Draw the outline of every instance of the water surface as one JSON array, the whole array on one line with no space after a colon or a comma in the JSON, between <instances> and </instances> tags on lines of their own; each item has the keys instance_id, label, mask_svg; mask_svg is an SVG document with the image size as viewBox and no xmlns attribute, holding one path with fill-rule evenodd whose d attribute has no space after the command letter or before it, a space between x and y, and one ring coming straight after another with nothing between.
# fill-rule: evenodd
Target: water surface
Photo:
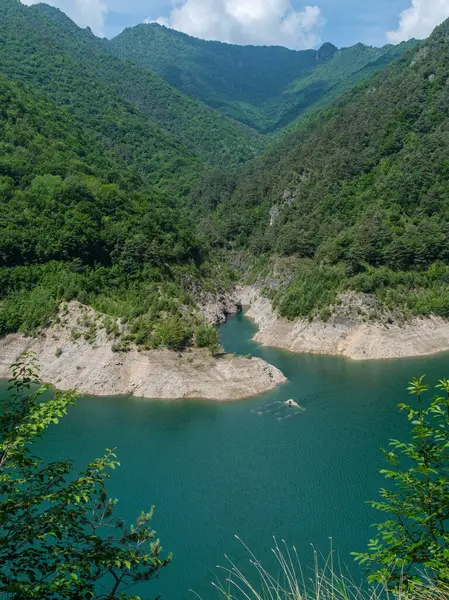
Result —
<instances>
[{"instance_id":1,"label":"water surface","mask_svg":"<svg viewBox=\"0 0 449 600\"><path fill-rule=\"evenodd\" d=\"M406 435L407 427L396 408L397 403L406 399L405 386L413 375L427 374L430 382L449 375L449 358L447 354L426 358L355 363L339 357L296 355L280 350L262 348L250 340L256 327L241 314L221 327L222 342L228 351L258 355L281 369L290 381L276 390L253 399L228 404L188 401L166 402L117 397L109 398L82 398L61 423L48 431L40 447L40 453L51 459L71 458L79 468L108 447L116 447L122 467L112 475L109 488L111 494L119 498L118 513L131 520L143 509L156 505L154 524L166 549L174 553L175 559L157 582L150 582L137 591L145 598L154 598L160 593L165 600L184 600L193 598L188 589L195 589L205 600L217 597L210 585L218 564L225 564L225 552L243 565L246 561L245 553L233 535L238 534L265 563L270 563L271 537L275 535L297 546L305 563L311 563L311 543L327 554L330 536L342 562L358 577L349 553L353 550L363 550L371 533L369 526L378 516L364 502L375 497L382 480L376 471L384 464L379 449L389 437ZM305 411L290 410L279 403L289 398L297 400ZM7 386L0 382L0 394Z\"/></svg>"}]
</instances>

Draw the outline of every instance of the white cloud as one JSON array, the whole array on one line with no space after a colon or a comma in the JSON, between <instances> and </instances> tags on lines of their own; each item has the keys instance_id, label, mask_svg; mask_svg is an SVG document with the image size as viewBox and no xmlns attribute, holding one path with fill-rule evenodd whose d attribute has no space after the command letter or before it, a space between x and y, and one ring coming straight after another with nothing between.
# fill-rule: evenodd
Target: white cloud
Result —
<instances>
[{"instance_id":1,"label":"white cloud","mask_svg":"<svg viewBox=\"0 0 449 600\"><path fill-rule=\"evenodd\" d=\"M316 6L305 6L302 11L294 11L290 0L182 0L175 3L168 18L159 17L156 22L199 38L239 44L272 45L280 45L295 49L315 48L321 41L320 30L324 22L320 8Z\"/></svg>"},{"instance_id":2,"label":"white cloud","mask_svg":"<svg viewBox=\"0 0 449 600\"><path fill-rule=\"evenodd\" d=\"M412 38L423 39L429 36L435 27L440 24L449 17L449 0L412 0L412 6L401 13L398 29L387 33L387 37L391 42L396 43L407 40Z\"/></svg>"},{"instance_id":3,"label":"white cloud","mask_svg":"<svg viewBox=\"0 0 449 600\"><path fill-rule=\"evenodd\" d=\"M100 36L104 36L104 23L107 12L107 8L103 0L44 0L48 4L60 9L76 23L81 27L89 26L96 35ZM43 0L21 0L23 4L29 5L36 4L43 1Z\"/></svg>"}]
</instances>

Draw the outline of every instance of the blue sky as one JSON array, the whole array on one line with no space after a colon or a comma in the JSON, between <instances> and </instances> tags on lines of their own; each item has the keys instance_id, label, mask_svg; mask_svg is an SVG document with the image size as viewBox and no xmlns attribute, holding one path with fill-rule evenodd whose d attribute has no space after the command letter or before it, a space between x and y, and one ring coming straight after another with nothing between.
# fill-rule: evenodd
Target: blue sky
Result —
<instances>
[{"instance_id":1,"label":"blue sky","mask_svg":"<svg viewBox=\"0 0 449 600\"><path fill-rule=\"evenodd\" d=\"M326 20L323 30L322 37L325 41L330 41L338 46L352 45L358 42L362 42L369 45L382 45L386 43L386 32L397 29L400 14L411 5L408 0L321 0L320 5Z\"/></svg>"},{"instance_id":2,"label":"blue sky","mask_svg":"<svg viewBox=\"0 0 449 600\"><path fill-rule=\"evenodd\" d=\"M354 44L360 41L370 45L382 45L386 43L386 32L397 28L400 13L411 5L409 0L319 0L309 3L320 7L325 21L321 35L322 41L329 41L340 47ZM107 16L105 29L108 37L115 35L125 27L134 25L147 19L157 19L161 16L168 17L170 13L171 3L164 0L132 0L125 2L118 0L111 0L110 4L114 7ZM306 4L296 1L291 4L297 10L301 10Z\"/></svg>"},{"instance_id":3,"label":"blue sky","mask_svg":"<svg viewBox=\"0 0 449 600\"><path fill-rule=\"evenodd\" d=\"M371 45L382 45L388 42L395 43L413 37L421 39L428 36L436 25L449 17L449 0L311 0L307 2L300 0L45 0L49 3L60 8L82 27L89 25L96 34L112 37L125 28L139 23L155 21L204 39L213 39L242 44L278 44L297 49L316 47L328 40L340 47L362 42ZM26 4L33 4L41 0L21 0Z\"/></svg>"}]
</instances>

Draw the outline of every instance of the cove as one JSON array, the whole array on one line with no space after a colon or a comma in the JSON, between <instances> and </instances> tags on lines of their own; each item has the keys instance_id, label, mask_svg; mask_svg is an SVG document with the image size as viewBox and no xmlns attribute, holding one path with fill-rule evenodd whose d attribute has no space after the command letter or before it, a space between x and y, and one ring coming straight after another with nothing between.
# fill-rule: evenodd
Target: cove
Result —
<instances>
[{"instance_id":1,"label":"cove","mask_svg":"<svg viewBox=\"0 0 449 600\"><path fill-rule=\"evenodd\" d=\"M393 436L405 437L408 429L403 416L398 413L396 404L407 399L406 386L412 376L426 373L429 384L449 375L449 358L447 354L424 358L374 362L354 362L336 357L297 355L275 349L263 348L250 340L257 327L243 315L236 315L220 328L223 345L227 351L260 356L283 371L290 381L274 391L252 399L228 404L189 401L163 402L120 397L102 398L82 397L59 425L49 429L37 451L47 459L71 458L78 469L109 447L116 447L122 467L113 473L108 488L111 495L120 499L116 512L128 520L134 520L142 509L156 505L154 523L165 549L174 553L174 562L162 572L160 579L135 589L143 598L155 598L159 593L166 600L185 600L195 597L188 591L193 588L204 600L218 597L209 583L220 573L215 566L226 564L225 553L243 567L248 564L247 554L233 535L238 534L265 565L270 566L272 535L296 546L305 566L313 564L311 544L324 554L328 553L330 536L341 563L356 579L361 577L350 556L351 550L364 550L371 533L370 526L379 516L364 502L375 497L383 479L376 471L384 465L380 448ZM292 411L279 403L289 398L297 400L305 410ZM7 384L0 381L0 394L6 394Z\"/></svg>"}]
</instances>

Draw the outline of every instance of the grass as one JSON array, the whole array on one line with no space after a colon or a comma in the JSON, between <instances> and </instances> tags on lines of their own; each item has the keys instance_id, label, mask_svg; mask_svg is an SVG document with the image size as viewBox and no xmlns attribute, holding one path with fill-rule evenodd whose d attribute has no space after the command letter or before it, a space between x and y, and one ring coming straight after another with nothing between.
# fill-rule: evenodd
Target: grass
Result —
<instances>
[{"instance_id":1,"label":"grass","mask_svg":"<svg viewBox=\"0 0 449 600\"><path fill-rule=\"evenodd\" d=\"M374 587L355 583L347 576L343 574L340 565L335 564L332 546L327 558L320 555L313 548L314 560L310 573L306 573L301 563L295 547L290 548L283 539L280 545L275 537L272 550L277 566L275 572L270 572L242 541L236 536L248 553L248 569L242 570L226 555L227 566L218 566L219 571L224 572L224 578L211 583L219 600L392 600L449 600L449 587L428 581L417 587L411 592L399 591L393 594L380 585ZM190 590L198 599L203 600L194 590Z\"/></svg>"}]
</instances>

